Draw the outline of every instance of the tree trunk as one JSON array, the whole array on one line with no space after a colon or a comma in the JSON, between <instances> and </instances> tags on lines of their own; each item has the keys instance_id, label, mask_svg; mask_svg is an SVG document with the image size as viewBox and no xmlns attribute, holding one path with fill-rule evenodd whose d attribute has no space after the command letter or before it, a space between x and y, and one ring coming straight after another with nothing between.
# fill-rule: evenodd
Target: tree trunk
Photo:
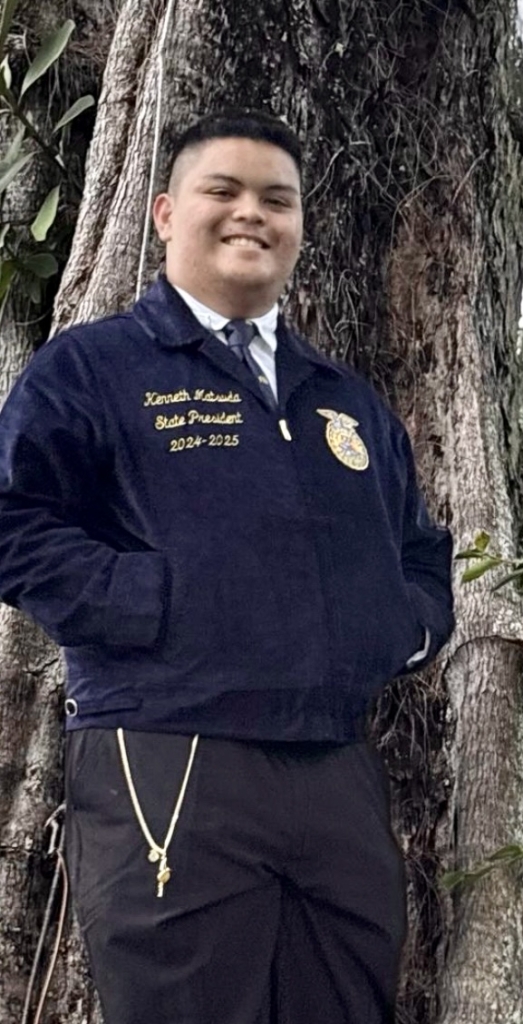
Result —
<instances>
[{"instance_id":1,"label":"tree trunk","mask_svg":"<svg viewBox=\"0 0 523 1024\"><path fill-rule=\"evenodd\" d=\"M270 108L298 129L306 145L307 242L287 301L290 313L313 342L370 373L410 426L422 482L436 517L450 524L460 548L483 526L505 554L513 551L521 517L517 479L520 465L519 366L515 348L520 290L522 205L520 131L512 97L512 7L508 0L398 4L393 0L332 0L246 0L242 3L178 0L165 27L165 1L124 0L111 42L74 242L55 305L55 328L126 307L162 259L157 244L150 243L143 282L138 277L156 113L160 41L166 28L165 77L161 106L165 132L159 155L158 186L162 187L168 167L167 135L201 113L239 102L253 108ZM517 875L505 869L450 897L439 887L441 869L472 865L506 842L521 840L519 685L522 635L520 605L509 596L491 597L488 581L456 586L459 626L451 645L427 673L392 683L381 700L375 726L388 758L394 786L396 822L409 867L411 926L397 1020L411 1024L523 1024L523 999L516 980L521 976L521 898ZM0 981L0 1024L21 1017L23 994L49 880L40 851L41 824L60 795L59 688L55 650L32 629L9 613L2 622L3 664L10 667L0 708L6 740L4 853L9 897L1 948L15 971ZM44 1021L94 1024L97 1013L74 931L68 931ZM22 352L18 335L12 350Z\"/></svg>"},{"instance_id":2,"label":"tree trunk","mask_svg":"<svg viewBox=\"0 0 523 1024\"><path fill-rule=\"evenodd\" d=\"M0 663L3 667L0 697L0 864L0 1023L32 1022L55 934L58 899L53 902L50 931L33 989L33 996L25 1014L28 986L54 875L55 861L46 854L51 833L44 828L46 820L63 799L62 767L63 699L62 670L59 650L25 617L1 605L0 610ZM38 5L20 4L10 40L10 63L19 82L27 66L24 50L26 42L33 53L42 37L72 15L78 26L68 51L68 60L60 63L58 96L53 104L47 84L28 93L30 117L42 133L48 133L52 114L55 120L83 93L97 90L119 3L100 0L80 0L73 4L49 0ZM69 931L48 1001L45 1020L95 1023L100 1019L77 928ZM32 307L16 290L2 311L0 357L0 397L2 401L34 350L42 341L42 325L49 322L48 310ZM37 156L34 173L19 176L6 192L2 206L2 222L30 225L47 191L57 183L50 162ZM78 155L70 161L74 175L81 173L86 145L74 129L71 144ZM4 150L17 127L3 118L0 124L0 141ZM58 97L59 113L54 109Z\"/></svg>"}]
</instances>

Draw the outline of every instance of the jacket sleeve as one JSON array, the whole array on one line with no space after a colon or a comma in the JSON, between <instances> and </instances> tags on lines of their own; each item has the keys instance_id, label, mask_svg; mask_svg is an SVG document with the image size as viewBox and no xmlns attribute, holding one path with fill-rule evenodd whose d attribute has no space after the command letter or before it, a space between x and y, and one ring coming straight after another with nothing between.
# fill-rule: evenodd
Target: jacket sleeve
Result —
<instances>
[{"instance_id":1,"label":"jacket sleeve","mask_svg":"<svg viewBox=\"0 0 523 1024\"><path fill-rule=\"evenodd\" d=\"M147 646L153 644L161 629L166 597L166 558L158 552L143 549L118 551L90 534L90 522L96 522L98 499L110 472L111 452L101 405L87 361L76 341L62 336L50 342L39 351L15 386L0 415L0 598L31 616L59 645L72 646L93 644Z\"/></svg>"},{"instance_id":2,"label":"jacket sleeve","mask_svg":"<svg viewBox=\"0 0 523 1024\"><path fill-rule=\"evenodd\" d=\"M425 632L426 644L426 655L422 658L414 658L412 664L407 663L406 670L418 670L432 660L449 638L454 628L453 601L451 578L452 556L452 539L448 529L434 525L429 516L424 500L418 489L414 459L408 435L403 431L402 447L406 468L406 486L403 522L402 561L404 576L409 586L412 605Z\"/></svg>"}]
</instances>

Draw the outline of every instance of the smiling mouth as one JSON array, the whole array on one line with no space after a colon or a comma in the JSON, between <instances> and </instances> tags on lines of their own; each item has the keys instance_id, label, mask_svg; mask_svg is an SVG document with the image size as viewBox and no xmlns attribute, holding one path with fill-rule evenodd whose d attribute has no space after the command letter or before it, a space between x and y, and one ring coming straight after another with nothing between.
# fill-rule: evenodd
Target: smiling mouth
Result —
<instances>
[{"instance_id":1,"label":"smiling mouth","mask_svg":"<svg viewBox=\"0 0 523 1024\"><path fill-rule=\"evenodd\" d=\"M267 244L258 239L246 236L231 236L222 240L224 243L231 246L259 250L263 250L268 248Z\"/></svg>"}]
</instances>

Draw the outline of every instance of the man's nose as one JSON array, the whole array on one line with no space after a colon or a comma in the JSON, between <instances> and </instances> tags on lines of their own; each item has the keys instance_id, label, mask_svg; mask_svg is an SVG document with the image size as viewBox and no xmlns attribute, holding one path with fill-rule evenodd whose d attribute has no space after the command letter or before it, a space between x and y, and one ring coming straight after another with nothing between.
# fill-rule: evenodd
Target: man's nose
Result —
<instances>
[{"instance_id":1,"label":"man's nose","mask_svg":"<svg viewBox=\"0 0 523 1024\"><path fill-rule=\"evenodd\" d=\"M252 193L247 192L237 197L233 217L234 219L252 222L261 222L265 220L265 211L263 206L259 197Z\"/></svg>"}]
</instances>

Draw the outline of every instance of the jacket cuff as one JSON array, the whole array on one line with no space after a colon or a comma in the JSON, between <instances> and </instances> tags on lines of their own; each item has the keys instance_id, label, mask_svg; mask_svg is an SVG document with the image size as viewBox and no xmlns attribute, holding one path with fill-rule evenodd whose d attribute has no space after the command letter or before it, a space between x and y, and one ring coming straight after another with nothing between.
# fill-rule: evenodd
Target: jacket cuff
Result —
<instances>
[{"instance_id":1,"label":"jacket cuff","mask_svg":"<svg viewBox=\"0 0 523 1024\"><path fill-rule=\"evenodd\" d=\"M412 667L417 668L424 666L433 659L449 638L454 627L454 619L451 600L439 599L428 594L418 583L410 581L409 586L412 606L415 610L416 616L422 627L429 632L429 645L425 658L415 663Z\"/></svg>"},{"instance_id":2,"label":"jacket cuff","mask_svg":"<svg viewBox=\"0 0 523 1024\"><path fill-rule=\"evenodd\" d=\"M411 669L419 666L419 664L425 660L429 653L431 641L431 635L429 630L425 627L425 639L423 648L417 651L407 660L406 665L407 669Z\"/></svg>"}]
</instances>

